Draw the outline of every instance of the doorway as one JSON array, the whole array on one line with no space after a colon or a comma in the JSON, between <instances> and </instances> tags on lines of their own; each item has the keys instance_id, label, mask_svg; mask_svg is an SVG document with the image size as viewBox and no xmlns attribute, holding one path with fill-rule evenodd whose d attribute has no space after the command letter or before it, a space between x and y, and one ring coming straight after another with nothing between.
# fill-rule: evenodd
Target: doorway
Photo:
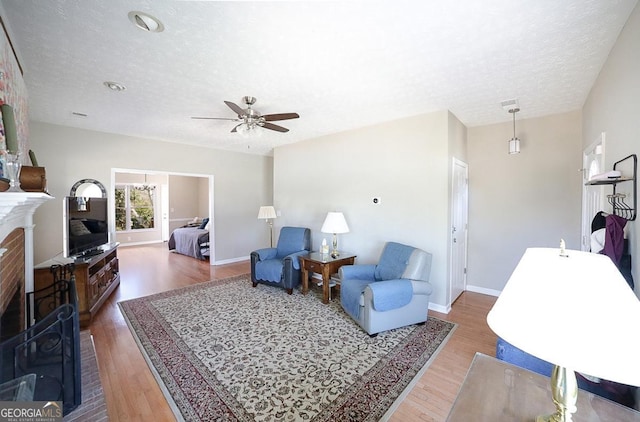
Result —
<instances>
[{"instance_id":1,"label":"doorway","mask_svg":"<svg viewBox=\"0 0 640 422\"><path fill-rule=\"evenodd\" d=\"M115 198L116 189L124 184L136 185L153 185L154 195L154 219L156 223L152 229L129 231L116 231L115 226L110 229L116 236L116 240L123 245L158 243L167 241L172 230L190 223L196 218L200 221L207 216L210 220L210 262L212 266L215 261L214 175L169 172L153 170L111 168L111 189L109 193L110 205L110 221L116 222Z\"/></svg>"},{"instance_id":2,"label":"doorway","mask_svg":"<svg viewBox=\"0 0 640 422\"><path fill-rule=\"evenodd\" d=\"M599 138L597 139L583 151L583 182L582 209L582 224L581 251L591 251L591 224L596 213L604 209L604 197L603 186L599 186L585 185L593 176L604 172L605 161L605 132L602 132Z\"/></svg>"},{"instance_id":3,"label":"doorway","mask_svg":"<svg viewBox=\"0 0 640 422\"><path fill-rule=\"evenodd\" d=\"M466 288L467 249L468 217L468 164L453 157L452 174L451 213L450 259L450 284L449 299L448 303L451 305L460 295Z\"/></svg>"}]
</instances>

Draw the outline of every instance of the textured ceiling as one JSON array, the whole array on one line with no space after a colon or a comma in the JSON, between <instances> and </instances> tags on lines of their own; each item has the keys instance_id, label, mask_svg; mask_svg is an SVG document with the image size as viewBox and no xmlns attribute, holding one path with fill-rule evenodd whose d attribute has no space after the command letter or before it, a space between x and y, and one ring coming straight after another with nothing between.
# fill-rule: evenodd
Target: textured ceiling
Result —
<instances>
[{"instance_id":1,"label":"textured ceiling","mask_svg":"<svg viewBox=\"0 0 640 422\"><path fill-rule=\"evenodd\" d=\"M7 23L24 69L32 120L119 134L260 154L271 154L273 147L359 127L448 108L468 127L507 121L512 117L500 106L501 101L518 98L521 109L518 119L579 110L637 0L584 0L330 1L234 2L153 0L1 0ZM258 97L254 108L264 114L298 111L300 119L275 122L290 129L287 134L260 129L261 137L247 137L231 131L234 121L192 120L190 116L235 117L223 99L242 105L243 95ZM166 29L160 33L147 33L135 27L126 16L133 10L149 13L162 21ZM102 82L115 81L127 86L124 92L109 91Z\"/></svg>"}]
</instances>

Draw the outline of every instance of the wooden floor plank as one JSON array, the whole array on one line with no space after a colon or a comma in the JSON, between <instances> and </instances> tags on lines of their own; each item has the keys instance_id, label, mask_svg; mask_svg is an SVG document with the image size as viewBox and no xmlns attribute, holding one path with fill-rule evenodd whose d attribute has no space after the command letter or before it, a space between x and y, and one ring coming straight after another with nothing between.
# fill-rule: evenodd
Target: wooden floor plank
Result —
<instances>
[{"instance_id":1,"label":"wooden floor plank","mask_svg":"<svg viewBox=\"0 0 640 422\"><path fill-rule=\"evenodd\" d=\"M118 254L120 263L121 283L98 313L90 326L94 339L101 380L105 394L110 421L175 421L174 416L126 324L116 302L158 293L207 281L248 273L250 269L248 261L211 267L208 262L169 252L165 243L133 247L119 247ZM495 354L496 337L486 324L486 316L497 298L466 291L454 304L449 314L430 312L432 316L459 324L450 339L391 417L391 421L399 422L418 421L444 421L451 407L475 353Z\"/></svg>"}]
</instances>

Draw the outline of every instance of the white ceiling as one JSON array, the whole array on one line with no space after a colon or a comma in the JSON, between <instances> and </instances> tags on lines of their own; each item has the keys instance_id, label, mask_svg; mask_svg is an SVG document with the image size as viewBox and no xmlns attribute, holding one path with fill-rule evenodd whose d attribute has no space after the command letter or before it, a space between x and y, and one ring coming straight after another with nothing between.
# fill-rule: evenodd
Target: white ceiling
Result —
<instances>
[{"instance_id":1,"label":"white ceiling","mask_svg":"<svg viewBox=\"0 0 640 422\"><path fill-rule=\"evenodd\" d=\"M443 0L226 2L154 0L1 0L7 24L24 69L32 120L106 132L258 154L271 154L273 147L359 127L448 108L468 127L508 121L512 116L500 106L501 101L518 98L520 105L519 119L579 110L637 0ZM231 133L234 121L192 120L190 116L235 117L223 100L240 104L244 95L258 97L254 108L264 114L298 112L300 119L275 122L290 129L287 134L260 129L260 138ZM135 27L126 15L134 9L160 18L166 29L160 33L147 33ZM102 82L115 81L127 86L124 92L109 91Z\"/></svg>"}]
</instances>

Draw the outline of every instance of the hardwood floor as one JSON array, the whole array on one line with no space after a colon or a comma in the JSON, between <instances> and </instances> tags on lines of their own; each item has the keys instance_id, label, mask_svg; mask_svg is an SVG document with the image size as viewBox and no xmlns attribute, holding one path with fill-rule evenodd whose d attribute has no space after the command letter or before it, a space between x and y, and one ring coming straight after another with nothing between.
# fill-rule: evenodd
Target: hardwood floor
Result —
<instances>
[{"instance_id":1,"label":"hardwood floor","mask_svg":"<svg viewBox=\"0 0 640 422\"><path fill-rule=\"evenodd\" d=\"M219 279L250 272L249 262L215 266L181 255L170 253L164 243L146 246L122 247L118 249L121 277L121 285L103 306L90 326L94 339L100 375L111 421L171 421L175 419L157 383L136 344L117 306L117 302L174 289L214 279ZM494 355L496 337L486 324L486 315L497 298L475 293L465 292L455 303L451 312L447 315L429 311L430 315L459 324L455 332L424 374L392 416L390 421L444 421L476 352Z\"/></svg>"}]
</instances>

